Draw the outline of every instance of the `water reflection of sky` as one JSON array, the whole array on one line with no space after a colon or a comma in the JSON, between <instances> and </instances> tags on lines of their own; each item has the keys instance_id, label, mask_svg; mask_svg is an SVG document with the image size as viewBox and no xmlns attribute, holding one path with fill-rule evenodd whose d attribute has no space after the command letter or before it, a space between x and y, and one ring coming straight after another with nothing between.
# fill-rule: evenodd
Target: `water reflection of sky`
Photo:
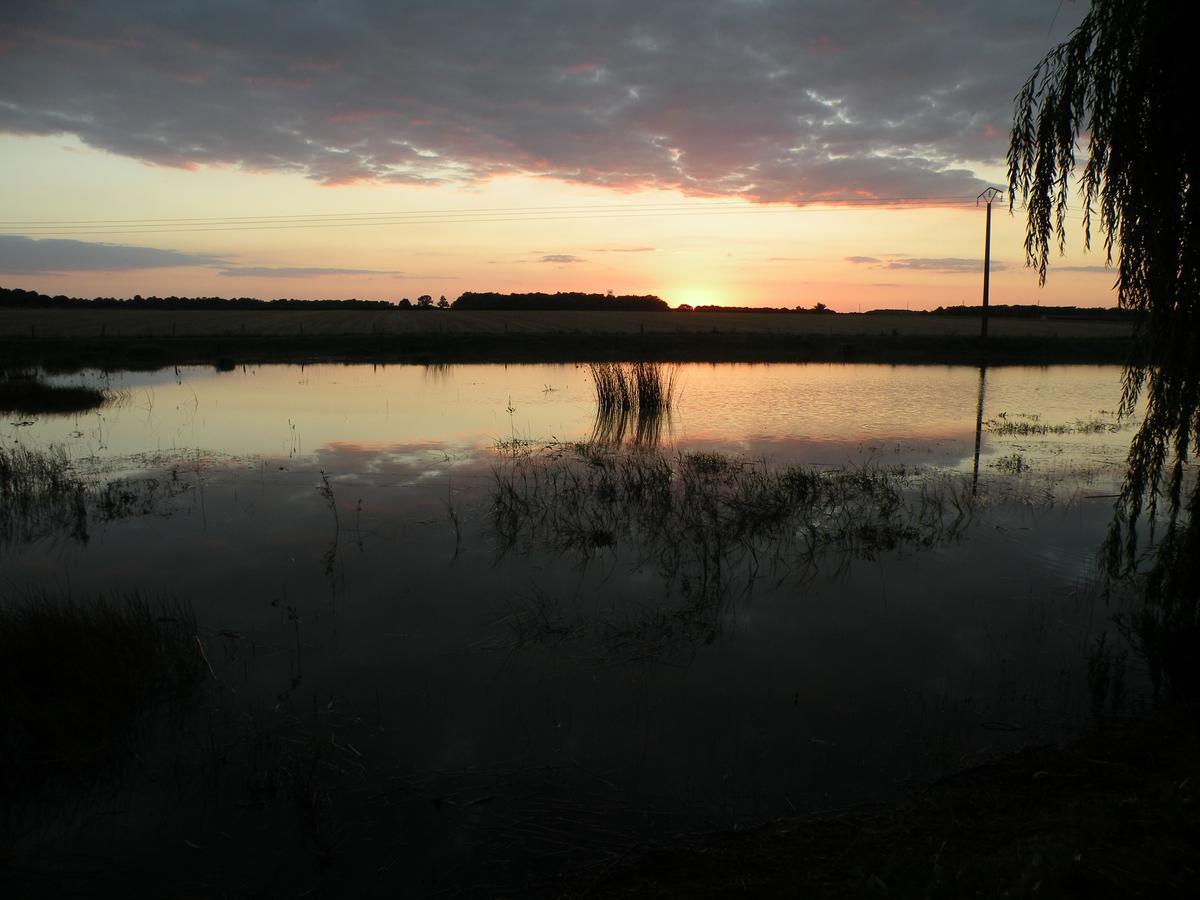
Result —
<instances>
[{"instance_id":1,"label":"water reflection of sky","mask_svg":"<svg viewBox=\"0 0 1200 900\"><path fill-rule=\"evenodd\" d=\"M66 444L75 457L128 454L198 447L238 455L303 456L334 444L375 448L422 445L453 453L472 452L515 437L534 441L587 439L595 422L588 368L574 365L420 367L319 365L249 367L223 373L200 367L149 373L88 374L81 378L121 390L122 401L95 413L71 417L44 417L29 426L0 425L7 440ZM975 368L815 364L732 365L689 364L680 368L678 399L664 434L669 442L684 447L720 448L780 458L833 463L879 456L956 464L972 454L979 376ZM1045 424L1066 424L1099 416L1110 420L1120 398L1119 367L995 367L988 370L984 418L1037 414ZM1127 436L1092 436L1076 445L1087 453L1107 455L1126 446ZM1060 434L1047 448L1028 440L1017 449L1061 455L1064 441ZM998 448L985 431L984 456Z\"/></svg>"},{"instance_id":2,"label":"water reflection of sky","mask_svg":"<svg viewBox=\"0 0 1200 900\"><path fill-rule=\"evenodd\" d=\"M1091 574L1127 432L983 438L984 507L965 533L925 549L885 549L801 579L767 566L699 630L671 618L679 590L638 547L619 544L586 558L543 552L501 552L488 515L498 439L585 440L594 426L587 369L565 366L421 368L317 366L113 375L122 402L90 415L2 426L5 442L65 443L76 458L96 454L136 468L135 454L183 447L218 454L189 470L190 452L177 464L192 487L162 510L98 526L87 545L59 539L0 555L0 582L12 593L38 588L81 595L128 589L170 594L194 604L231 715L276 716L346 710L338 746L352 744L370 773L332 787L351 831L387 836L379 845L356 843L324 878L361 887L388 859L401 858L421 892L439 886L432 870L476 873L491 859L528 860L604 828L631 841L679 830L749 824L766 817L896 795L907 778L924 778L983 752L1065 734L1086 715L1084 652L1107 622ZM737 451L782 462L929 464L970 476L980 373L972 368L785 366L684 366L669 445ZM1110 368L989 369L985 417L1032 415L1051 425L1092 418L1117 404L1120 371ZM181 812L146 833L147 846L222 845L221 829L281 842L275 806L248 811L232 796L238 824ZM519 852L495 838L516 821L533 823ZM1012 476L987 464L1015 453L1027 458L1028 471ZM387 808L361 800L397 783L405 788ZM1052 502L1042 493L1067 479L1075 485ZM118 853L98 832L89 853ZM337 515L318 488L328 474Z\"/></svg>"}]
</instances>

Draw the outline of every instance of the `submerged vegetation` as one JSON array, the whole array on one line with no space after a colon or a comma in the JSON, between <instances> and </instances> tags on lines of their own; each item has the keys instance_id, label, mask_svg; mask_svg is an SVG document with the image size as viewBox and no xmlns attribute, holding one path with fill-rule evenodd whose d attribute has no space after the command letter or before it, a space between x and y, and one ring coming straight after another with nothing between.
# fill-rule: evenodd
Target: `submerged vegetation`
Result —
<instances>
[{"instance_id":1,"label":"submerged vegetation","mask_svg":"<svg viewBox=\"0 0 1200 900\"><path fill-rule=\"evenodd\" d=\"M643 361L634 363L591 363L589 369L596 395L597 411L590 442L596 445L618 446L628 441L633 447L652 448L659 444L665 427L669 427L671 411L677 391L677 366Z\"/></svg>"},{"instance_id":2,"label":"submerged vegetation","mask_svg":"<svg viewBox=\"0 0 1200 900\"><path fill-rule=\"evenodd\" d=\"M164 478L151 477L104 479L98 472L82 474L62 446L53 445L45 450L33 450L21 445L0 446L0 549L47 538L66 537L83 542L89 540L89 522L107 521L162 511L160 503L189 491L192 485L178 465Z\"/></svg>"},{"instance_id":3,"label":"submerged vegetation","mask_svg":"<svg viewBox=\"0 0 1200 900\"><path fill-rule=\"evenodd\" d=\"M66 453L61 447L53 447L43 452L33 451L21 446L8 447L0 446L0 548L10 544L27 542L56 533L65 533L79 540L87 540L88 502L91 486L76 474Z\"/></svg>"},{"instance_id":4,"label":"submerged vegetation","mask_svg":"<svg viewBox=\"0 0 1200 900\"><path fill-rule=\"evenodd\" d=\"M732 598L751 592L760 578L803 585L823 569L838 573L854 558L872 559L881 552L923 549L959 536L971 520L977 503L968 478L950 476L934 479L897 467L815 468L795 465L775 467L765 462L717 453L619 449L595 444L554 445L511 457L495 469L491 520L501 553L540 549L572 555L584 565L603 553L628 559L635 568L652 567L666 583L662 602L624 614L622 622L590 623L564 612L554 599L539 595L509 615L519 640L559 640L603 633L606 652L653 657L666 647L714 640Z\"/></svg>"},{"instance_id":5,"label":"submerged vegetation","mask_svg":"<svg viewBox=\"0 0 1200 900\"><path fill-rule=\"evenodd\" d=\"M1003 412L983 423L990 433L996 436L1030 436L1115 433L1124 427L1121 423L1100 418L1078 419L1071 423L1043 423L1038 415L1009 415Z\"/></svg>"}]
</instances>

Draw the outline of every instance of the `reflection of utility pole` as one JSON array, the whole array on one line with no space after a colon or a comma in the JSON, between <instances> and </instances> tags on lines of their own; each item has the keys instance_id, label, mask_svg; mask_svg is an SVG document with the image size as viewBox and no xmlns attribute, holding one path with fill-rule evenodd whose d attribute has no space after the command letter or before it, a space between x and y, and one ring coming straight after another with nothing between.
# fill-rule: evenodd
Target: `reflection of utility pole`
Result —
<instances>
[{"instance_id":1,"label":"reflection of utility pole","mask_svg":"<svg viewBox=\"0 0 1200 900\"><path fill-rule=\"evenodd\" d=\"M974 465L972 485L972 497L976 496L978 482L983 414L985 393L986 367L981 366L979 372L979 380L974 452Z\"/></svg>"},{"instance_id":2,"label":"reflection of utility pole","mask_svg":"<svg viewBox=\"0 0 1200 900\"><path fill-rule=\"evenodd\" d=\"M986 338L988 334L989 280L990 274L990 243L992 204L994 200L1002 196L1003 190L991 186L977 196L977 207L980 200L984 200L986 204L986 221L984 267L981 327L981 338Z\"/></svg>"}]
</instances>

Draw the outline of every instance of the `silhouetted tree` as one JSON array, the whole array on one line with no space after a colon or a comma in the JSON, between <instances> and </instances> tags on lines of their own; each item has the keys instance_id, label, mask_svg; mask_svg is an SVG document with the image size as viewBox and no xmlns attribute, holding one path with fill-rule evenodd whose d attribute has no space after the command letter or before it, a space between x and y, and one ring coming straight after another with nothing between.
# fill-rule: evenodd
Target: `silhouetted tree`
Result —
<instances>
[{"instance_id":1,"label":"silhouetted tree","mask_svg":"<svg viewBox=\"0 0 1200 900\"><path fill-rule=\"evenodd\" d=\"M443 294L439 299L436 305L440 309L447 309L451 306L449 302Z\"/></svg>"},{"instance_id":2,"label":"silhouetted tree","mask_svg":"<svg viewBox=\"0 0 1200 900\"><path fill-rule=\"evenodd\" d=\"M1090 244L1093 218L1097 213L1109 264L1115 255L1119 305L1139 312L1140 355L1126 366L1121 411L1132 415L1140 397L1145 396L1146 415L1132 442L1128 468L1107 545L1110 571L1132 566L1137 550L1136 525L1144 512L1153 522L1162 493L1168 498L1169 524L1161 546L1169 547L1182 539L1197 545L1196 513L1200 512L1200 490L1194 482L1184 500L1186 460L1200 438L1200 322L1200 135L1191 112L1195 82L1191 31L1181 23L1180 7L1157 0L1096 0L1076 30L1040 62L1018 96L1008 156L1010 210L1019 198L1028 206L1026 254L1044 284L1052 243L1065 250L1067 213L1079 139L1086 134L1087 157L1078 186L1082 194L1084 244ZM1191 525L1181 535L1175 522L1186 508Z\"/></svg>"},{"instance_id":3,"label":"silhouetted tree","mask_svg":"<svg viewBox=\"0 0 1200 900\"><path fill-rule=\"evenodd\" d=\"M416 307L422 309L433 308L433 301L431 295L420 295L416 302Z\"/></svg>"}]
</instances>

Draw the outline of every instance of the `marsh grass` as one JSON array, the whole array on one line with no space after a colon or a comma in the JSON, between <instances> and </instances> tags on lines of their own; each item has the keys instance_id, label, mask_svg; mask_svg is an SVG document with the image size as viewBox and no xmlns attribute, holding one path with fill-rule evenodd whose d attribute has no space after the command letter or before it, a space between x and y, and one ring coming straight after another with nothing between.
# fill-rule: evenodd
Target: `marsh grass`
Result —
<instances>
[{"instance_id":1,"label":"marsh grass","mask_svg":"<svg viewBox=\"0 0 1200 900\"><path fill-rule=\"evenodd\" d=\"M590 363L589 368L596 396L597 406L596 416L589 442L596 445L616 447L626 443L637 448L656 448L661 441L664 431L670 428L670 415L677 391L678 366L652 362L630 363Z\"/></svg>"},{"instance_id":2,"label":"marsh grass","mask_svg":"<svg viewBox=\"0 0 1200 900\"><path fill-rule=\"evenodd\" d=\"M978 501L971 494L969 478L930 478L899 467L816 468L801 466L773 466L763 461L718 453L621 450L589 443L553 446L508 459L496 469L490 517L500 553L546 550L571 556L583 566L602 555L659 572L664 582L663 600L617 622L607 612L595 623L568 616L544 597L508 612L519 642L530 639L557 641L581 634L604 634L605 651L636 658L658 655L671 642L711 642L720 631L722 617L732 600L750 592L761 579L805 585L820 571L839 573L854 559L872 559L882 552L918 550L958 536L971 521Z\"/></svg>"},{"instance_id":3,"label":"marsh grass","mask_svg":"<svg viewBox=\"0 0 1200 900\"><path fill-rule=\"evenodd\" d=\"M602 414L625 413L643 414L664 413L672 408L677 387L678 366L644 361L632 363L590 363L589 369L593 382L598 408Z\"/></svg>"},{"instance_id":4,"label":"marsh grass","mask_svg":"<svg viewBox=\"0 0 1200 900\"><path fill-rule=\"evenodd\" d=\"M0 545L29 542L56 532L64 532L79 540L86 540L88 535L88 501L92 487L75 472L64 449L56 446L46 451L34 451L21 446L0 447Z\"/></svg>"},{"instance_id":5,"label":"marsh grass","mask_svg":"<svg viewBox=\"0 0 1200 900\"><path fill-rule=\"evenodd\" d=\"M149 477L105 479L98 473L82 474L62 446L53 445L45 450L33 450L20 445L0 446L0 549L61 536L83 542L89 540L91 523L109 521L139 515L148 515L163 510L163 502L189 491L192 483L177 468L162 478Z\"/></svg>"},{"instance_id":6,"label":"marsh grass","mask_svg":"<svg viewBox=\"0 0 1200 900\"><path fill-rule=\"evenodd\" d=\"M1009 475L1019 475L1029 471L1030 467L1024 456L1020 453L1014 452L1014 453L1000 457L989 463L988 466L999 472Z\"/></svg>"},{"instance_id":7,"label":"marsh grass","mask_svg":"<svg viewBox=\"0 0 1200 900\"><path fill-rule=\"evenodd\" d=\"M990 433L997 436L1030 436L1115 433L1128 426L1114 421L1096 418L1086 420L1077 419L1072 423L1047 424L1040 421L1040 417L1036 415L1019 415L1010 417L1007 413L1000 413L997 417L984 423Z\"/></svg>"}]
</instances>

